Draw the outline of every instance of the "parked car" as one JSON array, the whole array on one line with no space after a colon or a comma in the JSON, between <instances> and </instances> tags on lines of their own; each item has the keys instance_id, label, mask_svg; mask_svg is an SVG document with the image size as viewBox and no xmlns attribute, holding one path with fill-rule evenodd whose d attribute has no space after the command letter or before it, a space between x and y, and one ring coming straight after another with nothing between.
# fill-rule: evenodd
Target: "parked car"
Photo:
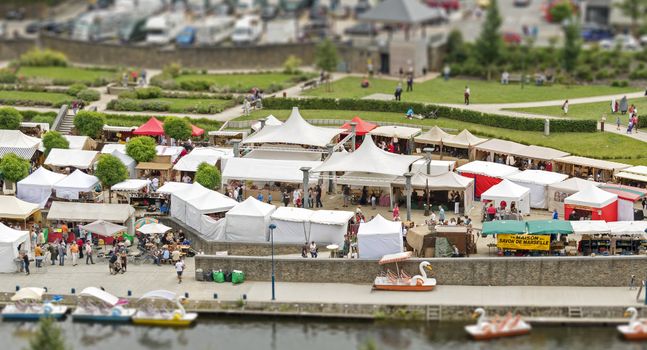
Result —
<instances>
[{"instance_id":1,"label":"parked car","mask_svg":"<svg viewBox=\"0 0 647 350\"><path fill-rule=\"evenodd\" d=\"M530 5L531 1L532 0L513 0L513 6L518 7L526 7Z\"/></svg>"},{"instance_id":2,"label":"parked car","mask_svg":"<svg viewBox=\"0 0 647 350\"><path fill-rule=\"evenodd\" d=\"M25 29L26 33L33 34L38 33L41 28L41 22L39 21L33 21L27 25Z\"/></svg>"},{"instance_id":3,"label":"parked car","mask_svg":"<svg viewBox=\"0 0 647 350\"><path fill-rule=\"evenodd\" d=\"M378 33L377 29L375 25L371 23L362 22L347 28L344 30L344 34L348 35L361 36L374 36Z\"/></svg>"},{"instance_id":4,"label":"parked car","mask_svg":"<svg viewBox=\"0 0 647 350\"><path fill-rule=\"evenodd\" d=\"M5 15L5 19L10 20L23 20L25 17L25 11L24 7L19 9L13 10L8 11Z\"/></svg>"},{"instance_id":5,"label":"parked car","mask_svg":"<svg viewBox=\"0 0 647 350\"><path fill-rule=\"evenodd\" d=\"M354 7L354 11L355 17L356 17L363 13L367 11L371 8L371 3L367 0L358 0L357 4Z\"/></svg>"},{"instance_id":6,"label":"parked car","mask_svg":"<svg viewBox=\"0 0 647 350\"><path fill-rule=\"evenodd\" d=\"M274 19L278 14L278 6L269 4L262 8L261 13L260 15L262 20L267 21Z\"/></svg>"},{"instance_id":7,"label":"parked car","mask_svg":"<svg viewBox=\"0 0 647 350\"><path fill-rule=\"evenodd\" d=\"M604 40L613 39L614 35L610 28L602 26L592 24L590 25L586 25L582 27L581 31L582 39L589 42L596 41Z\"/></svg>"},{"instance_id":8,"label":"parked car","mask_svg":"<svg viewBox=\"0 0 647 350\"><path fill-rule=\"evenodd\" d=\"M196 33L196 28L195 28L191 26L187 26L180 32L176 38L176 44L181 47L186 47L191 46L195 43Z\"/></svg>"},{"instance_id":9,"label":"parked car","mask_svg":"<svg viewBox=\"0 0 647 350\"><path fill-rule=\"evenodd\" d=\"M512 32L503 32L502 37L504 42L510 44L519 44L522 42L522 38L520 34Z\"/></svg>"},{"instance_id":10,"label":"parked car","mask_svg":"<svg viewBox=\"0 0 647 350\"><path fill-rule=\"evenodd\" d=\"M460 1L458 0L427 0L426 2L428 6L433 7L440 7L444 8L448 12L452 11L456 11L460 9Z\"/></svg>"},{"instance_id":11,"label":"parked car","mask_svg":"<svg viewBox=\"0 0 647 350\"><path fill-rule=\"evenodd\" d=\"M615 49L619 45L622 50L635 51L641 49L640 43L633 36L625 34L619 34L612 38L614 39L609 39L603 40L599 42L601 48L609 50Z\"/></svg>"},{"instance_id":12,"label":"parked car","mask_svg":"<svg viewBox=\"0 0 647 350\"><path fill-rule=\"evenodd\" d=\"M328 36L329 30L329 26L327 20L325 18L312 20L306 24L302 27L300 39L305 40L317 38L324 38Z\"/></svg>"}]
</instances>

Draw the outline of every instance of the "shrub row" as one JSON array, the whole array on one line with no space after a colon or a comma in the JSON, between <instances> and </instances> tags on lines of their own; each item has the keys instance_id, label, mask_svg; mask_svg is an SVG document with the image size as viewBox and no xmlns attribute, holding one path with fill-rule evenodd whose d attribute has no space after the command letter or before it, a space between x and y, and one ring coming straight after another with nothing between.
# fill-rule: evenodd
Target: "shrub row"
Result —
<instances>
[{"instance_id":1,"label":"shrub row","mask_svg":"<svg viewBox=\"0 0 647 350\"><path fill-rule=\"evenodd\" d=\"M70 105L74 99L70 97L70 99L60 100L62 101L53 102L38 100L11 99L7 98L0 99L0 105L21 106L38 106L58 108L65 104Z\"/></svg>"},{"instance_id":2,"label":"shrub row","mask_svg":"<svg viewBox=\"0 0 647 350\"><path fill-rule=\"evenodd\" d=\"M123 98L119 98L110 101L107 106L108 110L123 111L148 111L163 112L186 113L211 114L222 112L224 109L232 107L237 103L236 100L231 100L225 104L209 103L201 102L189 107L181 108L176 108L170 102L164 101L146 100Z\"/></svg>"},{"instance_id":3,"label":"shrub row","mask_svg":"<svg viewBox=\"0 0 647 350\"><path fill-rule=\"evenodd\" d=\"M234 86L225 86L214 84L210 81L205 79L194 79L178 82L170 75L160 74L151 79L150 84L168 90L200 91L204 92L225 93L248 93L250 88L249 86L238 85ZM285 84L271 84L264 88L264 92L268 94L277 92L286 88ZM303 74L295 75L289 80L294 84L296 84L308 80L311 76Z\"/></svg>"},{"instance_id":4,"label":"shrub row","mask_svg":"<svg viewBox=\"0 0 647 350\"><path fill-rule=\"evenodd\" d=\"M344 99L299 99L267 98L262 101L265 109L289 109L295 106L304 109L354 110L361 111L404 113L411 106L416 113L426 114L435 111L439 117L495 127L524 131L544 131L544 120L540 118L524 118L493 114L487 114L479 112L429 104L389 101ZM593 120L553 119L551 125L551 132L595 132L597 128L597 122Z\"/></svg>"},{"instance_id":5,"label":"shrub row","mask_svg":"<svg viewBox=\"0 0 647 350\"><path fill-rule=\"evenodd\" d=\"M138 126L149 120L150 116L136 115L131 115L113 114L105 113L104 115L106 122L106 124L114 126ZM222 123L217 121L205 118L187 118L191 123L205 130L205 132L217 130L221 127ZM154 116L162 122L168 116Z\"/></svg>"}]
</instances>

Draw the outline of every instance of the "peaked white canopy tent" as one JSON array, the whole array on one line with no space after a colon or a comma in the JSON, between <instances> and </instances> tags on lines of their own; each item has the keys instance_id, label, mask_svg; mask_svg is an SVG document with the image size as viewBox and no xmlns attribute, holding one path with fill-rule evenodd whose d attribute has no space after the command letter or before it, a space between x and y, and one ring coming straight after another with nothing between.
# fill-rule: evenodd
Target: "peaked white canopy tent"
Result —
<instances>
[{"instance_id":1,"label":"peaked white canopy tent","mask_svg":"<svg viewBox=\"0 0 647 350\"><path fill-rule=\"evenodd\" d=\"M31 216L38 213L40 209L38 204L28 202L21 200L14 196L0 195L0 219L20 220L24 221Z\"/></svg>"},{"instance_id":2,"label":"peaked white canopy tent","mask_svg":"<svg viewBox=\"0 0 647 350\"><path fill-rule=\"evenodd\" d=\"M53 148L50 152L44 163L46 165L59 168L70 167L83 170L91 168L97 157L98 153L97 151L76 150L70 149L63 149Z\"/></svg>"},{"instance_id":3,"label":"peaked white canopy tent","mask_svg":"<svg viewBox=\"0 0 647 350\"><path fill-rule=\"evenodd\" d=\"M165 182L164 185L157 189L156 193L169 194L175 193L188 188L192 186L192 184L190 183L176 182Z\"/></svg>"},{"instance_id":4,"label":"peaked white canopy tent","mask_svg":"<svg viewBox=\"0 0 647 350\"><path fill-rule=\"evenodd\" d=\"M411 179L412 189L424 189L429 188L429 192L440 191L458 191L463 193L463 211L466 216L473 207L474 197L474 179L462 176L454 172L448 172L435 176L431 176L421 172L416 172ZM402 176L397 178L392 182L401 186L405 185L406 179Z\"/></svg>"},{"instance_id":5,"label":"peaked white canopy tent","mask_svg":"<svg viewBox=\"0 0 647 350\"><path fill-rule=\"evenodd\" d=\"M69 149L76 150L91 150L91 149L95 143L91 138L87 136L67 135L63 135L69 144Z\"/></svg>"},{"instance_id":6,"label":"peaked white canopy tent","mask_svg":"<svg viewBox=\"0 0 647 350\"><path fill-rule=\"evenodd\" d=\"M592 185L588 185L578 192L565 198L564 201L564 217L568 219L573 211L587 212L587 216L592 220L604 220L608 222L617 221L618 211L618 195L613 193L608 192Z\"/></svg>"},{"instance_id":7,"label":"peaked white canopy tent","mask_svg":"<svg viewBox=\"0 0 647 350\"><path fill-rule=\"evenodd\" d=\"M209 192L209 190L198 183L194 181L190 186L171 193L171 205L170 212L171 216L176 218L185 223L187 219L187 202L204 194Z\"/></svg>"},{"instance_id":8,"label":"peaked white canopy tent","mask_svg":"<svg viewBox=\"0 0 647 350\"><path fill-rule=\"evenodd\" d=\"M22 200L32 203L38 204L42 208L44 208L52 193L53 185L65 178L66 175L57 173L50 171L43 167L39 167L38 169L22 180L17 183L17 197Z\"/></svg>"},{"instance_id":9,"label":"peaked white canopy tent","mask_svg":"<svg viewBox=\"0 0 647 350\"><path fill-rule=\"evenodd\" d=\"M437 126L433 126L432 128L425 132L415 137L414 140L417 143L425 144L442 145L443 141L453 136L443 130Z\"/></svg>"},{"instance_id":10,"label":"peaked white canopy tent","mask_svg":"<svg viewBox=\"0 0 647 350\"><path fill-rule=\"evenodd\" d=\"M554 184L561 182L567 179L568 175L553 172L538 170L526 170L507 177L507 179L514 183L530 189L530 204L531 208L548 209L548 186Z\"/></svg>"},{"instance_id":11,"label":"peaked white canopy tent","mask_svg":"<svg viewBox=\"0 0 647 350\"><path fill-rule=\"evenodd\" d=\"M457 168L458 173L463 176L470 177L475 179L475 196L480 197L482 193L486 191L493 186L499 183L502 179L520 172L517 168L510 166L493 162L477 161L473 161Z\"/></svg>"},{"instance_id":12,"label":"peaked white canopy tent","mask_svg":"<svg viewBox=\"0 0 647 350\"><path fill-rule=\"evenodd\" d=\"M229 210L238 204L238 202L231 198L221 193L210 190L189 200L186 204L186 219L185 223L197 230L201 231L201 219L202 215L221 213Z\"/></svg>"},{"instance_id":13,"label":"peaked white canopy tent","mask_svg":"<svg viewBox=\"0 0 647 350\"><path fill-rule=\"evenodd\" d=\"M264 128L242 140L241 144L262 144L269 143L292 144L325 148L336 136L340 134L343 130L315 126L310 124L301 116L297 107L293 107L290 117L282 125L274 126L270 126L266 125Z\"/></svg>"},{"instance_id":14,"label":"peaked white canopy tent","mask_svg":"<svg viewBox=\"0 0 647 350\"><path fill-rule=\"evenodd\" d=\"M347 233L349 220L354 216L353 212L349 211L325 210L318 210L313 212L312 216L310 218L310 228L308 241L314 241L318 243L343 245L344 237Z\"/></svg>"},{"instance_id":15,"label":"peaked white canopy tent","mask_svg":"<svg viewBox=\"0 0 647 350\"><path fill-rule=\"evenodd\" d=\"M578 178L569 178L561 182L550 184L547 187L547 191L548 209L550 210L557 209L560 216L564 216L564 199L570 195L575 193L591 185L598 187L601 184L599 183Z\"/></svg>"},{"instance_id":16,"label":"peaked white canopy tent","mask_svg":"<svg viewBox=\"0 0 647 350\"><path fill-rule=\"evenodd\" d=\"M206 163L210 165L215 166L221 158L229 158L233 156L233 152L227 152L224 150L208 147L196 148L188 154L184 156L174 165L173 169L177 171L192 172L196 172L198 167L202 163Z\"/></svg>"},{"instance_id":17,"label":"peaked white canopy tent","mask_svg":"<svg viewBox=\"0 0 647 350\"><path fill-rule=\"evenodd\" d=\"M226 222L226 238L228 241L251 242L265 242L268 240L269 226L271 219L271 215L277 208L273 205L261 202L251 196L234 207L225 214Z\"/></svg>"},{"instance_id":18,"label":"peaked white canopy tent","mask_svg":"<svg viewBox=\"0 0 647 350\"><path fill-rule=\"evenodd\" d=\"M458 134L443 139L443 145L456 148L461 148L468 149L481 143L487 141L487 139L480 138L475 136L466 129L465 129Z\"/></svg>"},{"instance_id":19,"label":"peaked white canopy tent","mask_svg":"<svg viewBox=\"0 0 647 350\"><path fill-rule=\"evenodd\" d=\"M239 158L232 158L227 160L222 173L222 183L224 184L232 180L245 180L257 182L276 182L295 183L299 184L303 182L303 172L299 169L306 167L317 168L323 163L319 161L285 160L271 159ZM309 176L311 184L319 178L318 174L311 171Z\"/></svg>"},{"instance_id":20,"label":"peaked white canopy tent","mask_svg":"<svg viewBox=\"0 0 647 350\"><path fill-rule=\"evenodd\" d=\"M0 158L9 153L13 153L22 158L28 160L32 159L34 155L41 145L41 139L23 134L20 130L0 130Z\"/></svg>"},{"instance_id":21,"label":"peaked white canopy tent","mask_svg":"<svg viewBox=\"0 0 647 350\"><path fill-rule=\"evenodd\" d=\"M279 126L283 124L283 122L282 122L272 115L269 115L269 116L265 118L265 122L264 125L267 126ZM261 123L262 122L258 121L251 124L251 128L255 131L258 131L261 127Z\"/></svg>"},{"instance_id":22,"label":"peaked white canopy tent","mask_svg":"<svg viewBox=\"0 0 647 350\"><path fill-rule=\"evenodd\" d=\"M169 146L157 145L156 148L156 152L158 156L169 156L171 157L171 161L172 163L176 162L177 158L181 155L183 151L185 151L184 147L180 146Z\"/></svg>"},{"instance_id":23,"label":"peaked white canopy tent","mask_svg":"<svg viewBox=\"0 0 647 350\"><path fill-rule=\"evenodd\" d=\"M80 170L76 169L73 173L56 183L53 187L57 196L55 197L70 200L79 200L79 194L83 192L92 192L99 181L96 176L86 174Z\"/></svg>"},{"instance_id":24,"label":"peaked white canopy tent","mask_svg":"<svg viewBox=\"0 0 647 350\"><path fill-rule=\"evenodd\" d=\"M310 228L310 219L313 214L313 211L308 209L292 207L280 207L271 214L271 222L276 225L274 232L274 241L281 243L291 243L300 244L306 242L308 239Z\"/></svg>"},{"instance_id":25,"label":"peaked white canopy tent","mask_svg":"<svg viewBox=\"0 0 647 350\"><path fill-rule=\"evenodd\" d=\"M390 221L377 214L371 221L364 223L360 223L357 235L359 257L363 259L378 259L387 254L399 253L403 251L402 222Z\"/></svg>"},{"instance_id":26,"label":"peaked white canopy tent","mask_svg":"<svg viewBox=\"0 0 647 350\"><path fill-rule=\"evenodd\" d=\"M88 203L54 201L47 216L47 221L63 221L85 223L89 223L98 220L102 220L124 225L128 228L128 234L134 234L134 220L135 210L131 205L123 204Z\"/></svg>"},{"instance_id":27,"label":"peaked white canopy tent","mask_svg":"<svg viewBox=\"0 0 647 350\"><path fill-rule=\"evenodd\" d=\"M113 150L110 154L118 158L126 167L128 171L130 179L131 178L135 178L136 176L136 168L137 162L132 158L126 154L118 150Z\"/></svg>"},{"instance_id":28,"label":"peaked white canopy tent","mask_svg":"<svg viewBox=\"0 0 647 350\"><path fill-rule=\"evenodd\" d=\"M505 201L507 205L507 209L511 207L512 202L516 202L516 207L520 212L522 214L530 214L530 189L526 187L516 184L509 180L505 179L498 184L493 186L489 189L481 194L481 200L483 201L487 200L494 201L496 207L499 207L501 202Z\"/></svg>"},{"instance_id":29,"label":"peaked white canopy tent","mask_svg":"<svg viewBox=\"0 0 647 350\"><path fill-rule=\"evenodd\" d=\"M111 237L119 233L127 232L128 228L124 226L100 219L93 222L89 224L80 226L82 229L93 234L105 237Z\"/></svg>"},{"instance_id":30,"label":"peaked white canopy tent","mask_svg":"<svg viewBox=\"0 0 647 350\"><path fill-rule=\"evenodd\" d=\"M130 192L136 192L141 190L145 188L150 184L150 180L140 179L128 179L124 181L116 184L111 187L111 191Z\"/></svg>"},{"instance_id":31,"label":"peaked white canopy tent","mask_svg":"<svg viewBox=\"0 0 647 350\"><path fill-rule=\"evenodd\" d=\"M15 230L1 223L0 224L0 273L9 273L16 272L16 265L13 261L19 257L18 247L22 244L21 250L30 251L29 231L23 231Z\"/></svg>"}]
</instances>

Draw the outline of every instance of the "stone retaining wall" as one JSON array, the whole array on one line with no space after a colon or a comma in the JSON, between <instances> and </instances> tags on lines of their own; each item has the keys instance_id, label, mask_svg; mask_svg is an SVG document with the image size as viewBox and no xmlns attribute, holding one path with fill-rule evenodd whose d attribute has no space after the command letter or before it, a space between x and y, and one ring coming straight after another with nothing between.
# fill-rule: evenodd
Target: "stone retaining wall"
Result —
<instances>
[{"instance_id":1,"label":"stone retaining wall","mask_svg":"<svg viewBox=\"0 0 647 350\"><path fill-rule=\"evenodd\" d=\"M647 256L620 256L618 257L532 257L456 258L412 259L399 265L411 275L418 274L418 264L424 260L430 261L433 267L433 276L437 279L439 284L450 285L508 286L513 285L540 286L628 286L631 275L635 275L637 281L644 279L647 273ZM352 276L352 280L358 283L371 283L376 275L384 268L372 260L280 258L276 262L276 272L277 280L287 282L312 282L329 283L339 282L343 276ZM269 281L271 274L271 263L269 257L214 256L205 255L196 257L196 267L206 271L211 269L240 270L244 271L248 280ZM387 268L395 269L394 265Z\"/></svg>"},{"instance_id":2,"label":"stone retaining wall","mask_svg":"<svg viewBox=\"0 0 647 350\"><path fill-rule=\"evenodd\" d=\"M0 60L8 60L6 61L17 59L22 54L35 46L35 40L27 39L12 39L10 40L0 40Z\"/></svg>"}]
</instances>

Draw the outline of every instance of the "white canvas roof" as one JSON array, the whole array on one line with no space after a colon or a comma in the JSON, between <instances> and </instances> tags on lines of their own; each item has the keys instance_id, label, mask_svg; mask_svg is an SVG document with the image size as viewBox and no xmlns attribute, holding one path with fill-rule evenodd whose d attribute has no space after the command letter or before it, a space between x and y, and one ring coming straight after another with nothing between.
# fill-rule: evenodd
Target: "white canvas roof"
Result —
<instances>
[{"instance_id":1,"label":"white canvas roof","mask_svg":"<svg viewBox=\"0 0 647 350\"><path fill-rule=\"evenodd\" d=\"M41 139L23 134L20 130L0 130L0 158L9 153L13 153L20 157L28 160L32 158L35 152L38 150L41 143Z\"/></svg>"},{"instance_id":2,"label":"white canvas roof","mask_svg":"<svg viewBox=\"0 0 647 350\"><path fill-rule=\"evenodd\" d=\"M379 259L387 254L402 252L403 248L402 227L402 223L386 220L379 214L369 222L360 223L357 235L358 247L360 258L367 259Z\"/></svg>"},{"instance_id":3,"label":"white canvas roof","mask_svg":"<svg viewBox=\"0 0 647 350\"><path fill-rule=\"evenodd\" d=\"M390 184L394 182L398 177L393 175L377 174L372 173L356 172L346 172L341 176L337 178L337 184L341 185L358 186L390 187Z\"/></svg>"},{"instance_id":4,"label":"white canvas roof","mask_svg":"<svg viewBox=\"0 0 647 350\"><path fill-rule=\"evenodd\" d=\"M55 149L57 148L51 150L44 164L46 165L60 167L73 167L79 169L87 169L91 167L97 156L98 152L94 151L77 150L67 149Z\"/></svg>"},{"instance_id":5,"label":"white canvas roof","mask_svg":"<svg viewBox=\"0 0 647 350\"><path fill-rule=\"evenodd\" d=\"M204 214L207 213L214 213L226 211L232 208L238 204L238 202L231 198L223 194L216 191L208 190L208 192L192 198L188 201L188 205L192 206Z\"/></svg>"},{"instance_id":6,"label":"white canvas roof","mask_svg":"<svg viewBox=\"0 0 647 350\"><path fill-rule=\"evenodd\" d=\"M510 180L519 183L529 183L543 185L549 185L561 182L567 179L568 175L563 174L559 173L539 170L526 170L507 177Z\"/></svg>"},{"instance_id":7,"label":"white canvas roof","mask_svg":"<svg viewBox=\"0 0 647 350\"><path fill-rule=\"evenodd\" d=\"M354 213L350 211L326 210L316 210L311 216L309 220L313 223L332 225L346 225L351 218L353 217Z\"/></svg>"},{"instance_id":8,"label":"white canvas roof","mask_svg":"<svg viewBox=\"0 0 647 350\"><path fill-rule=\"evenodd\" d=\"M271 214L277 208L273 205L261 202L250 196L244 201L238 204L226 213L226 223L225 236L227 240L245 242L263 242L267 241Z\"/></svg>"},{"instance_id":9,"label":"white canvas roof","mask_svg":"<svg viewBox=\"0 0 647 350\"><path fill-rule=\"evenodd\" d=\"M601 208L617 200L618 196L617 195L600 189L592 185L585 187L578 192L564 199L564 204L578 205L597 208Z\"/></svg>"},{"instance_id":10,"label":"white canvas roof","mask_svg":"<svg viewBox=\"0 0 647 350\"><path fill-rule=\"evenodd\" d=\"M513 155L518 156L524 158L534 159L547 161L563 157L570 155L570 153L565 152L551 148L533 145L530 145L512 152Z\"/></svg>"},{"instance_id":11,"label":"white canvas roof","mask_svg":"<svg viewBox=\"0 0 647 350\"><path fill-rule=\"evenodd\" d=\"M110 222L102 220L97 220L89 224L82 226L82 229L91 233L94 234L106 237L111 237L118 233L127 231L127 227Z\"/></svg>"},{"instance_id":12,"label":"white canvas roof","mask_svg":"<svg viewBox=\"0 0 647 350\"><path fill-rule=\"evenodd\" d=\"M570 221L572 227L575 234L597 234L610 233L610 229L606 221L602 220L577 220L575 221Z\"/></svg>"},{"instance_id":13,"label":"white canvas roof","mask_svg":"<svg viewBox=\"0 0 647 350\"><path fill-rule=\"evenodd\" d=\"M98 299L111 306L116 306L119 302L119 298L105 291L95 287L88 287L83 289L79 295L87 297L93 297Z\"/></svg>"},{"instance_id":14,"label":"white canvas roof","mask_svg":"<svg viewBox=\"0 0 647 350\"><path fill-rule=\"evenodd\" d=\"M53 188L56 192L56 196L60 198L73 199L78 199L78 194L81 192L89 192L93 190L95 186L99 183L99 179L95 176L87 174L77 169L74 172L55 184Z\"/></svg>"},{"instance_id":15,"label":"white canvas roof","mask_svg":"<svg viewBox=\"0 0 647 350\"><path fill-rule=\"evenodd\" d=\"M211 165L215 166L217 162L222 158L220 157L226 156L226 152L214 148L206 147L204 148L196 148L188 154L179 159L177 163L173 167L174 170L179 171L195 172L200 164L204 162Z\"/></svg>"},{"instance_id":16,"label":"white canvas roof","mask_svg":"<svg viewBox=\"0 0 647 350\"><path fill-rule=\"evenodd\" d=\"M136 161L132 158L126 154L118 150L113 150L110 154L118 158L126 167L128 169L129 175L132 178L136 176L136 172L135 168L136 166Z\"/></svg>"},{"instance_id":17,"label":"white canvas roof","mask_svg":"<svg viewBox=\"0 0 647 350\"><path fill-rule=\"evenodd\" d=\"M428 183L430 190L459 190L468 188L474 181L474 179L462 176L453 172L448 172L440 175L432 176L419 172L413 175L411 180L413 188L425 188ZM402 185L404 185L406 181L404 176L398 178L393 182Z\"/></svg>"},{"instance_id":18,"label":"white canvas roof","mask_svg":"<svg viewBox=\"0 0 647 350\"><path fill-rule=\"evenodd\" d=\"M332 139L344 130L328 128L314 126L305 121L299 112L298 108L294 107L290 116L285 123L279 126L272 126L266 127L242 140L241 144L249 144L278 143L304 145L319 147L325 147Z\"/></svg>"},{"instance_id":19,"label":"white canvas roof","mask_svg":"<svg viewBox=\"0 0 647 350\"><path fill-rule=\"evenodd\" d=\"M615 175L616 177L643 182L647 182L647 166L635 166L628 168L624 169L620 172Z\"/></svg>"},{"instance_id":20,"label":"white canvas roof","mask_svg":"<svg viewBox=\"0 0 647 350\"><path fill-rule=\"evenodd\" d=\"M20 220L24 220L39 210L39 205L21 200L13 196L1 195L0 198L0 218Z\"/></svg>"},{"instance_id":21,"label":"white canvas roof","mask_svg":"<svg viewBox=\"0 0 647 350\"><path fill-rule=\"evenodd\" d=\"M444 139L443 140L443 145L447 146L459 148L468 148L479 144L483 142L487 141L487 139L478 138L472 134L466 129L465 129L458 134Z\"/></svg>"},{"instance_id":22,"label":"white canvas roof","mask_svg":"<svg viewBox=\"0 0 647 350\"><path fill-rule=\"evenodd\" d=\"M505 179L498 184L493 186L486 191L481 194L481 198L487 200L495 200L513 198L522 198L524 195L529 194L530 190L526 187L518 185L506 179Z\"/></svg>"},{"instance_id":23,"label":"white canvas roof","mask_svg":"<svg viewBox=\"0 0 647 350\"><path fill-rule=\"evenodd\" d=\"M165 182L164 185L159 188L156 192L166 194L171 194L183 190L192 186L192 184L190 183L174 182Z\"/></svg>"},{"instance_id":24,"label":"white canvas roof","mask_svg":"<svg viewBox=\"0 0 647 350\"><path fill-rule=\"evenodd\" d=\"M569 193L574 193L584 189L585 188L592 185L597 187L601 185L600 183L579 178L573 177L574 178L569 178L561 182L550 184L549 183L548 187L557 191Z\"/></svg>"},{"instance_id":25,"label":"white canvas roof","mask_svg":"<svg viewBox=\"0 0 647 350\"><path fill-rule=\"evenodd\" d=\"M266 159L288 160L309 161L320 161L323 154L319 152L305 151L303 149L287 150L284 149L280 150L266 149L260 148L262 149L255 149L246 154L243 158Z\"/></svg>"},{"instance_id":26,"label":"white canvas roof","mask_svg":"<svg viewBox=\"0 0 647 350\"><path fill-rule=\"evenodd\" d=\"M244 201L239 203L226 213L227 216L233 215L248 216L265 216L272 212L276 209L276 206L266 203L264 203L250 196Z\"/></svg>"},{"instance_id":27,"label":"white canvas roof","mask_svg":"<svg viewBox=\"0 0 647 350\"><path fill-rule=\"evenodd\" d=\"M554 160L557 162L576 165L589 167L597 169L608 170L614 171L624 169L631 167L630 165L622 163L608 161L577 156L567 156Z\"/></svg>"},{"instance_id":28,"label":"white canvas roof","mask_svg":"<svg viewBox=\"0 0 647 350\"><path fill-rule=\"evenodd\" d=\"M265 126L279 126L283 124L283 122L282 122L272 115L269 115L269 116L265 118ZM254 131L258 131L259 130L261 126L261 122L257 121L252 124L251 127Z\"/></svg>"},{"instance_id":29,"label":"white canvas roof","mask_svg":"<svg viewBox=\"0 0 647 350\"><path fill-rule=\"evenodd\" d=\"M373 219L369 221L364 223L360 223L357 235L372 234L391 234L396 233L401 234L402 230L402 222L396 221L391 221L386 219L379 214L377 214Z\"/></svg>"},{"instance_id":30,"label":"white canvas roof","mask_svg":"<svg viewBox=\"0 0 647 350\"><path fill-rule=\"evenodd\" d=\"M67 140L69 144L69 149L78 150L83 150L87 142L91 139L87 136L65 135L63 135Z\"/></svg>"},{"instance_id":31,"label":"white canvas roof","mask_svg":"<svg viewBox=\"0 0 647 350\"><path fill-rule=\"evenodd\" d=\"M371 135L403 139L410 139L419 134L423 130L419 128L396 126L391 126L379 126L369 132Z\"/></svg>"},{"instance_id":32,"label":"white canvas roof","mask_svg":"<svg viewBox=\"0 0 647 350\"><path fill-rule=\"evenodd\" d=\"M647 221L618 221L616 222L608 222L607 225L609 226L611 234L618 235L624 235L622 234L631 235L643 235L646 233L647 225Z\"/></svg>"},{"instance_id":33,"label":"white canvas roof","mask_svg":"<svg viewBox=\"0 0 647 350\"><path fill-rule=\"evenodd\" d=\"M25 240L28 236L29 232L27 231L16 230L7 226L0 222L0 243L8 243L21 242Z\"/></svg>"},{"instance_id":34,"label":"white canvas roof","mask_svg":"<svg viewBox=\"0 0 647 350\"><path fill-rule=\"evenodd\" d=\"M182 146L165 146L160 145L156 146L156 152L158 156L171 156L171 162L175 162L184 149Z\"/></svg>"},{"instance_id":35,"label":"white canvas roof","mask_svg":"<svg viewBox=\"0 0 647 350\"><path fill-rule=\"evenodd\" d=\"M118 223L123 223L136 213L132 206L125 204L86 203L53 201L47 219L51 221L56 220L82 222L91 222L97 220L103 220Z\"/></svg>"},{"instance_id":36,"label":"white canvas roof","mask_svg":"<svg viewBox=\"0 0 647 350\"><path fill-rule=\"evenodd\" d=\"M135 192L140 190L146 187L151 181L140 179L128 179L124 181L116 184L111 187L111 190L114 191Z\"/></svg>"},{"instance_id":37,"label":"white canvas roof","mask_svg":"<svg viewBox=\"0 0 647 350\"><path fill-rule=\"evenodd\" d=\"M433 126L431 129L415 137L414 141L418 143L431 144L440 144L444 140L448 138L453 136L443 130L437 126Z\"/></svg>"},{"instance_id":38,"label":"white canvas roof","mask_svg":"<svg viewBox=\"0 0 647 350\"><path fill-rule=\"evenodd\" d=\"M465 172L474 174L487 176L499 178L504 178L510 176L519 172L517 168L503 164L496 163L492 162L480 161L474 161L463 165L457 168L458 172L461 173Z\"/></svg>"},{"instance_id":39,"label":"white canvas roof","mask_svg":"<svg viewBox=\"0 0 647 350\"><path fill-rule=\"evenodd\" d=\"M15 230L0 223L0 273L10 273L16 271L16 266L14 262L14 259L18 258L18 246L24 242L26 246L21 249L28 250L29 240L29 231L23 231ZM21 291L26 289L22 288Z\"/></svg>"},{"instance_id":40,"label":"white canvas roof","mask_svg":"<svg viewBox=\"0 0 647 350\"><path fill-rule=\"evenodd\" d=\"M117 132L131 132L138 128L138 126L118 126L104 125L103 128L104 131Z\"/></svg>"},{"instance_id":41,"label":"white canvas roof","mask_svg":"<svg viewBox=\"0 0 647 350\"><path fill-rule=\"evenodd\" d=\"M126 154L126 146L125 144L113 143L107 143L109 144L104 144L101 150L101 153L107 154L111 154L116 150L124 154Z\"/></svg>"},{"instance_id":42,"label":"white canvas roof","mask_svg":"<svg viewBox=\"0 0 647 350\"><path fill-rule=\"evenodd\" d=\"M310 167L314 169L320 166L323 163L319 161L302 161L261 159L247 158L232 158L227 160L222 173L222 178L224 182L231 180L242 180L257 181L278 182L301 183L303 180L303 173L300 169L303 167ZM310 171L310 181L318 180L318 175Z\"/></svg>"},{"instance_id":43,"label":"white canvas roof","mask_svg":"<svg viewBox=\"0 0 647 350\"><path fill-rule=\"evenodd\" d=\"M278 207L271 216L272 220L276 220L296 222L305 222L309 221L314 212L314 211L308 209L293 207Z\"/></svg>"},{"instance_id":44,"label":"white canvas roof","mask_svg":"<svg viewBox=\"0 0 647 350\"><path fill-rule=\"evenodd\" d=\"M50 171L43 167L40 167L27 177L17 183L17 197L22 200L32 203L38 204L42 208L44 207L51 195L53 185L66 177L66 175L57 173Z\"/></svg>"},{"instance_id":45,"label":"white canvas roof","mask_svg":"<svg viewBox=\"0 0 647 350\"><path fill-rule=\"evenodd\" d=\"M172 193L176 197L186 201L204 194L211 190L209 190L203 186L196 182L195 182L177 191Z\"/></svg>"},{"instance_id":46,"label":"white canvas roof","mask_svg":"<svg viewBox=\"0 0 647 350\"><path fill-rule=\"evenodd\" d=\"M387 152L377 147L374 143L371 137L367 135L359 148L352 153L335 152L318 167L312 170L316 172L362 172L389 175L399 176L409 171L409 166L414 162L423 156L403 155Z\"/></svg>"},{"instance_id":47,"label":"white canvas roof","mask_svg":"<svg viewBox=\"0 0 647 350\"><path fill-rule=\"evenodd\" d=\"M503 154L511 154L527 147L522 144L510 141L497 139L490 139L475 146L475 149L481 151L498 153Z\"/></svg>"},{"instance_id":48,"label":"white canvas roof","mask_svg":"<svg viewBox=\"0 0 647 350\"><path fill-rule=\"evenodd\" d=\"M416 172L427 173L427 165L429 162L429 175L435 176L438 175L453 171L457 161L437 160L420 159L411 164L411 172Z\"/></svg>"}]
</instances>

